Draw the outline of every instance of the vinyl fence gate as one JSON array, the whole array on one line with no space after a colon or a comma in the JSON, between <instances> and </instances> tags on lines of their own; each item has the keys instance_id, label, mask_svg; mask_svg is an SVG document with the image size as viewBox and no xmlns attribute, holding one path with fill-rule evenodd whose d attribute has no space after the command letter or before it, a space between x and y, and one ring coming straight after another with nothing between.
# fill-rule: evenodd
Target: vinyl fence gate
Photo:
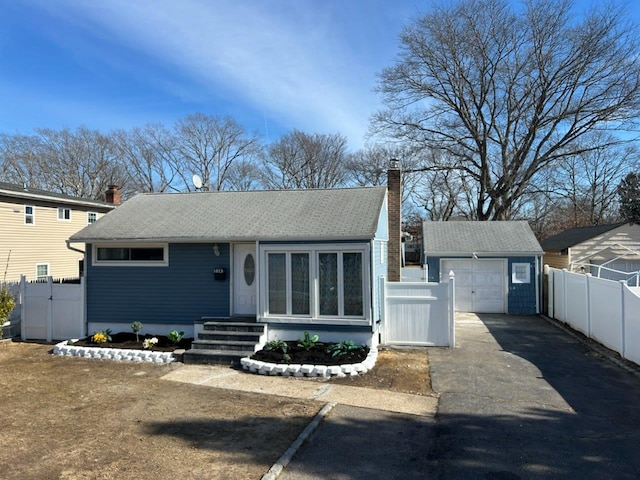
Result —
<instances>
[{"instance_id":1,"label":"vinyl fence gate","mask_svg":"<svg viewBox=\"0 0 640 480\"><path fill-rule=\"evenodd\" d=\"M382 343L388 345L441 346L447 346L453 348L455 341L454 278L452 274L447 282L436 283L418 282L388 282L381 276L383 307Z\"/></svg>"}]
</instances>

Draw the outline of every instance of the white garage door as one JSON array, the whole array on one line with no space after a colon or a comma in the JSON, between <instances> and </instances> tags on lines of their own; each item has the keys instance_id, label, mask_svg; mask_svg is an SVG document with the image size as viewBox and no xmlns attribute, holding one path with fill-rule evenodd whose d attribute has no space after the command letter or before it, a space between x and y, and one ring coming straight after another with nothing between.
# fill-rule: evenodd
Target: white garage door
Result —
<instances>
[{"instance_id":1,"label":"white garage door","mask_svg":"<svg viewBox=\"0 0 640 480\"><path fill-rule=\"evenodd\" d=\"M505 260L463 259L448 260L444 259L441 263L441 279L446 279L451 270L455 275L455 310L479 313L505 313L506 300L505 277Z\"/></svg>"}]
</instances>

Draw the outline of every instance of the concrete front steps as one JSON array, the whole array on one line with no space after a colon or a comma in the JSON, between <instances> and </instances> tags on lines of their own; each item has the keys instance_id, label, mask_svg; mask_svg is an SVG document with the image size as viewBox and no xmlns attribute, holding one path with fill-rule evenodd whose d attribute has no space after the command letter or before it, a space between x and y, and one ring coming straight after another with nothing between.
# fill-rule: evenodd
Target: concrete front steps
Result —
<instances>
[{"instance_id":1,"label":"concrete front steps","mask_svg":"<svg viewBox=\"0 0 640 480\"><path fill-rule=\"evenodd\" d=\"M247 317L240 317L227 319L204 319L203 329L192 343L192 348L184 353L183 360L184 364L207 364L230 365L239 365L241 358L249 356L254 353L256 346L264 332L265 326L256 322L255 318Z\"/></svg>"}]
</instances>

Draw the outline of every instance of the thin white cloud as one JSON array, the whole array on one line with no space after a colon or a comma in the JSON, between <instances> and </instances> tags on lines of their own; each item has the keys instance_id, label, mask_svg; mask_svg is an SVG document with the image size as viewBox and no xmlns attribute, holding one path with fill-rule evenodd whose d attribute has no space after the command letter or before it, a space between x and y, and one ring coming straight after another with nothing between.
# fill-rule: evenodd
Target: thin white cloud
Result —
<instances>
[{"instance_id":1,"label":"thin white cloud","mask_svg":"<svg viewBox=\"0 0 640 480\"><path fill-rule=\"evenodd\" d=\"M348 34L369 35L373 43L378 32L356 31L356 24L349 25L335 15L338 3L286 1L270 2L240 1L148 1L111 0L103 3L74 1L49 7L51 13L85 28L90 35L138 52L173 67L211 92L232 95L285 125L306 130L344 133L354 145L360 143L367 126L369 116L378 106L376 97L371 91L378 65L359 65L356 55L350 51ZM366 19L359 18L358 23L366 27ZM183 95L183 91L170 91L174 95ZM151 80L157 85L162 81Z\"/></svg>"}]
</instances>

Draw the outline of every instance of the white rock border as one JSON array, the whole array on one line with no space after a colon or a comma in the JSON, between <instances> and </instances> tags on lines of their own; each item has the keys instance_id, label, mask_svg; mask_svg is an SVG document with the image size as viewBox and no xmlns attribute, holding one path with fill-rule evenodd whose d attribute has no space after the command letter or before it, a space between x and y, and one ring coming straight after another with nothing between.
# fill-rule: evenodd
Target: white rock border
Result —
<instances>
[{"instance_id":1,"label":"white rock border","mask_svg":"<svg viewBox=\"0 0 640 480\"><path fill-rule=\"evenodd\" d=\"M263 375L305 377L337 377L354 376L365 373L375 365L378 353L377 349L371 349L363 362L354 364L348 364L331 366L323 365L293 364L276 364L254 360L248 357L242 358L240 362L243 370L253 373Z\"/></svg>"},{"instance_id":2,"label":"white rock border","mask_svg":"<svg viewBox=\"0 0 640 480\"><path fill-rule=\"evenodd\" d=\"M56 355L110 360L119 361L146 362L160 364L167 364L176 361L176 359L173 352L163 352L142 350L88 347L68 345L66 340L54 345L53 354ZM72 341L77 341L77 339L72 339Z\"/></svg>"}]
</instances>

